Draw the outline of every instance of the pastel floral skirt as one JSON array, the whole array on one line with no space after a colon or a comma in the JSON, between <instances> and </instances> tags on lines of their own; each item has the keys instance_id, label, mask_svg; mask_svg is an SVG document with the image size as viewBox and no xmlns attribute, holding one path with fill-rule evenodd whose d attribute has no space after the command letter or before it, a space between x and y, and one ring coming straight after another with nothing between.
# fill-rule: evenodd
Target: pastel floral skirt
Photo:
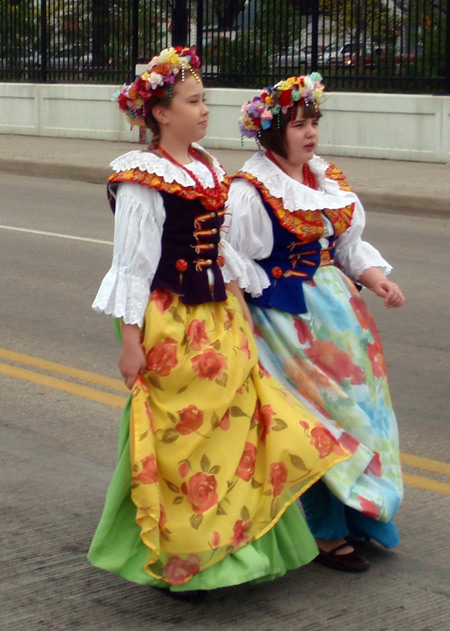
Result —
<instances>
[{"instance_id":1,"label":"pastel floral skirt","mask_svg":"<svg viewBox=\"0 0 450 631\"><path fill-rule=\"evenodd\" d=\"M374 322L359 292L351 281L335 267L319 267L312 281L304 284L304 293L308 311L304 314L294 315L274 309L264 309L250 305L256 328L255 332L261 364L284 385L287 389L320 418L334 436L353 453L364 453L369 457L367 469L352 487L348 485L347 475L354 479L354 459L349 460L327 472L323 480L335 496L349 507L381 522L389 522L393 517L402 499L402 482L397 424L391 403L381 342ZM375 530L371 528L370 536L376 538Z\"/></svg>"},{"instance_id":2,"label":"pastel floral skirt","mask_svg":"<svg viewBox=\"0 0 450 631\"><path fill-rule=\"evenodd\" d=\"M318 553L315 543L294 501L330 469L354 458L328 431L305 406L297 401L259 366L255 344L235 296L229 295L226 302L187 307L172 293L158 290L153 292L147 309L142 343L147 357L146 369L136 382L122 420L118 463L106 500L104 511L89 552L91 563L137 582L176 589L208 589L253 580L266 580L309 562ZM354 468L353 484L368 463L360 457Z\"/></svg>"}]
</instances>

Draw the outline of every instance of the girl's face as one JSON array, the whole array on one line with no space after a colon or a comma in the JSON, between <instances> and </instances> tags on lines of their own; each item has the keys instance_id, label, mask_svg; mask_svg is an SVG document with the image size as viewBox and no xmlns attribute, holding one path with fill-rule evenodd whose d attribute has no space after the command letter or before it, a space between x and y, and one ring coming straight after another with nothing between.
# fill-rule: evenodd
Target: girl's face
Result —
<instances>
[{"instance_id":1,"label":"girl's face","mask_svg":"<svg viewBox=\"0 0 450 631\"><path fill-rule=\"evenodd\" d=\"M165 111L165 119L160 127L162 135L166 132L184 144L188 144L200 140L205 136L208 122L209 110L206 106L203 84L196 81L192 74L186 73L186 77L184 82L177 82L174 86L172 101Z\"/></svg>"},{"instance_id":2,"label":"girl's face","mask_svg":"<svg viewBox=\"0 0 450 631\"><path fill-rule=\"evenodd\" d=\"M303 108L299 106L296 118L288 123L285 135L285 141L288 157L288 161L297 165L301 165L309 161L314 155L318 142L319 131L318 128L319 123L317 118L313 118L305 117Z\"/></svg>"}]
</instances>

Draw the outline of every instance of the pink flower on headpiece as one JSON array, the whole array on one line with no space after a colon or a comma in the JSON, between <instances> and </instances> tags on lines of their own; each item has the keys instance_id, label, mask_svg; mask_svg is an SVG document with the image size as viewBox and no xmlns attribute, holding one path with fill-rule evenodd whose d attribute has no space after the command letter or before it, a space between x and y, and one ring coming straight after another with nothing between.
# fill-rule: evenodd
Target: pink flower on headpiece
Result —
<instances>
[{"instance_id":1,"label":"pink flower on headpiece","mask_svg":"<svg viewBox=\"0 0 450 631\"><path fill-rule=\"evenodd\" d=\"M197 47L193 46L189 49L188 54L190 57L190 64L193 69L197 69L200 67L201 63L200 59L196 54L196 48Z\"/></svg>"},{"instance_id":2,"label":"pink flower on headpiece","mask_svg":"<svg viewBox=\"0 0 450 631\"><path fill-rule=\"evenodd\" d=\"M160 74L153 72L150 75L149 80L150 86L151 84L152 89L154 89L163 84L163 78Z\"/></svg>"}]
</instances>

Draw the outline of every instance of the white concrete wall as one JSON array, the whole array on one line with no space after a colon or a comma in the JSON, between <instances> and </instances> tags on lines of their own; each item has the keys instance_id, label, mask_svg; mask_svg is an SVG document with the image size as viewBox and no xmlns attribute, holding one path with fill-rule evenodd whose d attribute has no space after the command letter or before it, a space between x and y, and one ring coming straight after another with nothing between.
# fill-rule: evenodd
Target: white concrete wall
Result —
<instances>
[{"instance_id":1,"label":"white concrete wall","mask_svg":"<svg viewBox=\"0 0 450 631\"><path fill-rule=\"evenodd\" d=\"M320 151L327 155L379 158L446 163L450 161L450 96L370 94L337 92L326 94L321 109L324 115L321 121ZM0 133L122 141L139 140L138 129L130 131L126 119L111 101L111 96L119 87L110 85L20 84L6 83L0 85ZM237 124L241 104L252 97L256 91L236 89L207 89L207 98L211 111L208 135L203 144L207 147L238 149L241 145ZM246 139L243 147L254 149L254 142Z\"/></svg>"}]
</instances>

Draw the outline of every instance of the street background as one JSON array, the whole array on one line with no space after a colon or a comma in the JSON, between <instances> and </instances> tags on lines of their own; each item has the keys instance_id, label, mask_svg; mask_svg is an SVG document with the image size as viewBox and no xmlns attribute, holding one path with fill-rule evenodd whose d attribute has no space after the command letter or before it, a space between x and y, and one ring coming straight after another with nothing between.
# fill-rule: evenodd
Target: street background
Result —
<instances>
[{"instance_id":1,"label":"street background","mask_svg":"<svg viewBox=\"0 0 450 631\"><path fill-rule=\"evenodd\" d=\"M113 226L103 184L111 158L137 145L0 135L0 333L0 450L2 518L1 537L3 564L0 628L6 630L109 630L148 629L164 630L315 631L345 629L349 631L443 631L448 628L450 587L449 515L450 503L448 360L449 333L448 230L450 211L450 166L375 160L335 159L368 207L366 236L394 266L393 278L403 289L408 302L400 310L388 310L368 291L363 292L380 330L385 349L392 396L399 420L405 477L405 499L396 519L403 542L392 552L368 546L363 550L373 565L363 576L334 572L314 563L274 582L254 586L244 585L211 593L202 604L180 603L151 588L134 585L90 566L85 556L98 521L115 462L118 425L126 395L116 366L118 351L109 318L95 314L89 306L111 262ZM228 170L236 170L246 157L239 152L215 152Z\"/></svg>"}]
</instances>

